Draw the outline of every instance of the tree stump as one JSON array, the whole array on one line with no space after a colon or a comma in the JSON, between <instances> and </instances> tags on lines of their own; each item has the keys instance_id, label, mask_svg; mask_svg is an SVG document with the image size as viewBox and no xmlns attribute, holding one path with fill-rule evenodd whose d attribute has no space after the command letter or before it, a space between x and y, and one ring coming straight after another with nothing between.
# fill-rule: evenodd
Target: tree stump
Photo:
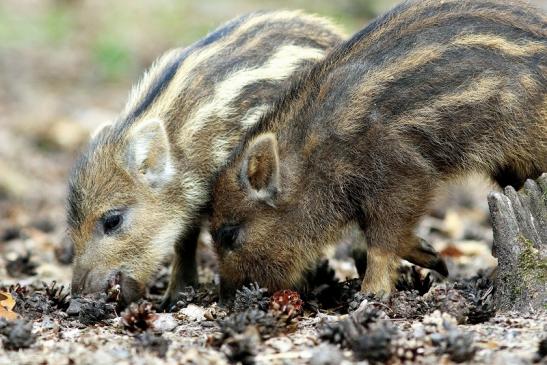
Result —
<instances>
[{"instance_id":1,"label":"tree stump","mask_svg":"<svg viewBox=\"0 0 547 365\"><path fill-rule=\"evenodd\" d=\"M514 188L509 186L504 189L504 193L492 192L488 198L494 237L493 254L498 260L498 266L495 278L495 292L494 299L498 310L526 310L547 309L547 174L545 173L535 181L528 179L522 189L516 192Z\"/></svg>"}]
</instances>

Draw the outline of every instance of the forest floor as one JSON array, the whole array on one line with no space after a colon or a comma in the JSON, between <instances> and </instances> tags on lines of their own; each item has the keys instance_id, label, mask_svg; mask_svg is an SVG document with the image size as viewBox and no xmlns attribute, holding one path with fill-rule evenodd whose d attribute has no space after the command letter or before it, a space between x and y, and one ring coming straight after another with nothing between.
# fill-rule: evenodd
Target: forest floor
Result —
<instances>
[{"instance_id":1,"label":"forest floor","mask_svg":"<svg viewBox=\"0 0 547 365\"><path fill-rule=\"evenodd\" d=\"M472 189L456 186L449 189L419 227L419 234L429 240L445 256L451 276L443 281L432 273L407 266L402 268L397 292L387 300L358 294L359 284L349 250L354 235L348 235L309 278L309 289L304 293L268 293L254 286L241 291L233 308L222 308L217 305L217 277L214 257L205 243L199 252L201 288L185 290L173 313L158 313L157 308L168 279L168 266L163 267L149 288L147 298L129 311L120 309L114 300L105 296L87 300L67 297L71 272L69 264L70 251L64 238L63 206L42 200L29 209L35 203L12 200L1 201L0 234L0 291L7 292L16 302L12 310L21 319L9 322L0 321L0 338L4 346L0 351L0 364L86 364L107 363L126 364L225 363L230 362L339 364L360 362L442 364L456 362L483 364L528 364L539 360L539 343L547 337L547 316L546 312L496 313L491 301L494 288L490 279L497 262L491 255L492 240L485 199L489 186L475 179L466 182ZM35 187L48 196L55 196L56 183ZM0 304L6 306L7 301L0 294Z\"/></svg>"},{"instance_id":2,"label":"forest floor","mask_svg":"<svg viewBox=\"0 0 547 365\"><path fill-rule=\"evenodd\" d=\"M134 2L66 1L4 1L0 7L0 218L0 317L17 316L17 321L0 321L0 364L199 364L236 362L294 364L399 363L445 364L460 362L475 364L547 364L547 358L540 359L539 348L543 339L543 356L547 350L547 312L496 313L491 300L494 288L490 279L497 262L491 254L492 238L486 197L492 186L476 177L447 188L420 225L417 233L435 246L446 259L451 276L445 281L426 271L403 267L397 293L385 300L358 294L359 282L348 250L352 240L358 239L351 234L325 256L329 259L309 279L308 292L267 293L259 288L247 288L238 295L234 308L227 309L218 307L216 262L206 242L199 248L201 288L185 291L173 313L156 312L168 275L167 264L158 274L145 300L129 312L117 307L113 296L88 299L71 298L68 294L71 275L69 244L66 240L64 206L67 174L78 152L97 124L113 119L122 106L131 83L152 60L168 47L197 39L222 20L257 8L253 1L223 2L219 7L204 3L180 1L174 10L162 2L164 9L132 8ZM350 29L360 27L371 14L351 17L361 8L335 6L347 12L334 15ZM181 22L177 13L192 11L187 22ZM327 12L334 11L331 1L323 1ZM156 2L141 2L156 8ZM207 19L207 24L198 23L197 19ZM147 21L153 14L159 21Z\"/></svg>"}]
</instances>

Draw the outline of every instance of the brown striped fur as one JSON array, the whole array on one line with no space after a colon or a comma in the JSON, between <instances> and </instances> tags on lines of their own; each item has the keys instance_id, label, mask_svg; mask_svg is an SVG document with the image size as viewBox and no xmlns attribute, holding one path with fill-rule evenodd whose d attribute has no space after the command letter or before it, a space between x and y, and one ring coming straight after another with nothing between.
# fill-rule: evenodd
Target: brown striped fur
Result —
<instances>
[{"instance_id":1,"label":"brown striped fur","mask_svg":"<svg viewBox=\"0 0 547 365\"><path fill-rule=\"evenodd\" d=\"M392 290L400 257L444 273L445 268L429 245L414 235L415 225L426 212L437 188L446 181L471 172L486 173L502 186L511 184L518 188L529 177L535 177L547 169L546 71L547 61L547 18L544 12L521 2L489 0L412 0L403 3L373 22L300 77L276 105L247 135L217 179L213 192L211 228L220 261L221 293L229 297L239 285L254 281L272 290L298 286L304 272L312 266L327 245L333 242L340 228L357 221L368 243L367 268L362 287L364 291L388 293Z\"/></svg>"},{"instance_id":2,"label":"brown striped fur","mask_svg":"<svg viewBox=\"0 0 547 365\"><path fill-rule=\"evenodd\" d=\"M175 258L170 285L165 302L170 303L183 287L197 283L195 252L204 207L208 205L211 180L218 167L224 163L232 148L237 145L243 132L252 126L290 84L291 78L301 70L311 66L329 49L341 41L342 33L326 20L294 11L254 13L232 20L189 47L172 50L159 58L132 91L125 108L116 121L100 130L94 137L74 167L69 182L68 211L69 233L75 245L75 259L72 289L75 294L103 291L109 282L120 282L124 301L129 302L138 298L145 286L167 255L175 249Z\"/></svg>"}]
</instances>

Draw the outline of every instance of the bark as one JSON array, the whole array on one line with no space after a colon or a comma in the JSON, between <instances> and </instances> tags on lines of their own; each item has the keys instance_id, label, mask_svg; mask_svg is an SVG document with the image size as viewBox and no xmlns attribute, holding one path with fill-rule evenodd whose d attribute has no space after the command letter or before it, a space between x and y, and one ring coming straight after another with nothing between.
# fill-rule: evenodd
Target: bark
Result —
<instances>
[{"instance_id":1,"label":"bark","mask_svg":"<svg viewBox=\"0 0 547 365\"><path fill-rule=\"evenodd\" d=\"M535 181L529 179L520 191L516 192L514 188L510 187L505 188L503 193L491 192L488 199L494 236L493 254L498 260L498 267L495 279L495 302L499 310L528 310L547 309L547 174L544 174Z\"/></svg>"}]
</instances>

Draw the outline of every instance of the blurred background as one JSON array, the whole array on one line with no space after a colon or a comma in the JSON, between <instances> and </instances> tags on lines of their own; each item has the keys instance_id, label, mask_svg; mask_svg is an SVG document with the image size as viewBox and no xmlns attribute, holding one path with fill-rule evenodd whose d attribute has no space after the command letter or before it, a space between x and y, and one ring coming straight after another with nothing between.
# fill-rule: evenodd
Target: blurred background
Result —
<instances>
[{"instance_id":1,"label":"blurred background","mask_svg":"<svg viewBox=\"0 0 547 365\"><path fill-rule=\"evenodd\" d=\"M330 17L350 34L362 27L372 18L393 5L395 1L365 0L280 0L193 1L183 0L1 0L0 5L0 284L53 279L68 283L70 276L69 255L61 249L65 237L64 204L67 173L77 153L95 126L113 119L121 109L131 86L154 59L170 48L187 45L197 40L222 23L237 15L261 9L300 9ZM430 237L449 257L460 257L466 243L472 242L472 252L488 252L491 240L487 217L486 194L490 186L472 180L462 187L452 188L441 198L433 214L426 218L420 229L424 235Z\"/></svg>"}]
</instances>

